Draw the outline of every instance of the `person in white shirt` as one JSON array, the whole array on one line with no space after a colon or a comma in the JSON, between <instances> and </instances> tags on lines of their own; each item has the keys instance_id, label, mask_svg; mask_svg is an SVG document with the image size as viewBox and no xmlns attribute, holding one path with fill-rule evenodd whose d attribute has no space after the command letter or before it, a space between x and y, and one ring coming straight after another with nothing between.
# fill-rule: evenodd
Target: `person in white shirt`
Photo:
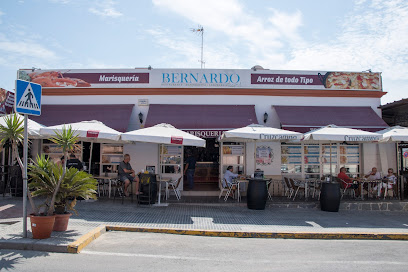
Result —
<instances>
[{"instance_id":1,"label":"person in white shirt","mask_svg":"<svg viewBox=\"0 0 408 272\"><path fill-rule=\"evenodd\" d=\"M387 189L392 191L394 185L396 185L397 179L394 173L393 168L389 168L388 171L387 175L383 177L383 182L378 185L378 188L376 185L373 189L378 192L378 197L380 197L382 188L387 188ZM384 192L385 194L385 189Z\"/></svg>"},{"instance_id":2,"label":"person in white shirt","mask_svg":"<svg viewBox=\"0 0 408 272\"><path fill-rule=\"evenodd\" d=\"M364 177L368 179L369 180L379 180L381 179L381 175L380 172L378 172L376 167L373 167L371 171Z\"/></svg>"}]
</instances>

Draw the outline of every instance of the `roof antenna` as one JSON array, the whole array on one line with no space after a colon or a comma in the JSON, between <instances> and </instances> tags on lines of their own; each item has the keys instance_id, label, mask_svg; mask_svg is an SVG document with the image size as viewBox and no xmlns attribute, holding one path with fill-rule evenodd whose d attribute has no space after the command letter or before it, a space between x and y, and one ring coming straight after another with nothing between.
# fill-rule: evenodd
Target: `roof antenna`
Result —
<instances>
[{"instance_id":1,"label":"roof antenna","mask_svg":"<svg viewBox=\"0 0 408 272\"><path fill-rule=\"evenodd\" d=\"M201 58L200 62L201 64L201 68L202 70L205 63L203 59L203 40L204 30L203 26L199 25L198 24L198 28L192 28L191 31L196 34L201 35Z\"/></svg>"}]
</instances>

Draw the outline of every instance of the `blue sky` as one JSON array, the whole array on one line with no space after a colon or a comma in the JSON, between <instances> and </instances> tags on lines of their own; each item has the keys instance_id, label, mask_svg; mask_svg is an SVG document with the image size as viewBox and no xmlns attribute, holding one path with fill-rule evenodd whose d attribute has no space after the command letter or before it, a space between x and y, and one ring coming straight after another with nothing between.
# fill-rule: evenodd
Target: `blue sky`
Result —
<instances>
[{"instance_id":1,"label":"blue sky","mask_svg":"<svg viewBox=\"0 0 408 272\"><path fill-rule=\"evenodd\" d=\"M382 72L384 91L389 92L381 99L383 104L407 98L408 72L408 1L400 0L308 0L139 0L0 0L0 87L13 90L17 69L35 67L43 69L74 68L123 68L146 67L150 65L154 68L200 68L200 56L201 38L190 30L201 24L204 28L204 59L206 68L248 69L255 65L274 70L362 71L369 69L376 72Z\"/></svg>"}]
</instances>

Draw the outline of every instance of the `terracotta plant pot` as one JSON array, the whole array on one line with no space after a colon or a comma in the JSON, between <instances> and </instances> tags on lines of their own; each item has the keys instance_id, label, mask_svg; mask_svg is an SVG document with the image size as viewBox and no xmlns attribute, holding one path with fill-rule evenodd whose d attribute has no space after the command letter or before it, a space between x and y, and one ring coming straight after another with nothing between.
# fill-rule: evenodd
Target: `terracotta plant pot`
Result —
<instances>
[{"instance_id":1,"label":"terracotta plant pot","mask_svg":"<svg viewBox=\"0 0 408 272\"><path fill-rule=\"evenodd\" d=\"M39 215L39 216L31 214L30 217L33 239L43 239L50 238L53 228L55 220L55 215L49 216Z\"/></svg>"},{"instance_id":2,"label":"terracotta plant pot","mask_svg":"<svg viewBox=\"0 0 408 272\"><path fill-rule=\"evenodd\" d=\"M67 213L63 214L55 214L55 222L54 224L53 231L66 231L68 226L69 219L72 214L70 213Z\"/></svg>"}]
</instances>

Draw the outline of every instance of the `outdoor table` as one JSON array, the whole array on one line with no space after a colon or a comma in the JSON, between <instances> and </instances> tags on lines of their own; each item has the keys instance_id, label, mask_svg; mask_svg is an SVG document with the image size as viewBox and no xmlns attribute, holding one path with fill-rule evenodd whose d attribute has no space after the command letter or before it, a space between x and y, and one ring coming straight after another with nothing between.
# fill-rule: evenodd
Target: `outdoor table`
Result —
<instances>
[{"instance_id":1,"label":"outdoor table","mask_svg":"<svg viewBox=\"0 0 408 272\"><path fill-rule=\"evenodd\" d=\"M159 183L159 191L158 200L158 204L161 204L161 186L162 182L165 183L166 194L166 198L167 200L168 192L168 183L172 181L173 180L169 177L160 177L158 174L157 176L157 180Z\"/></svg>"},{"instance_id":2,"label":"outdoor table","mask_svg":"<svg viewBox=\"0 0 408 272\"><path fill-rule=\"evenodd\" d=\"M371 188L373 184L376 184L378 189L378 185L384 180L369 180L365 178L353 178L353 181L357 181L360 185L360 190L361 200L364 200L364 184L366 183L368 184L367 193L367 197L370 197L371 192ZM372 195L371 196L372 198Z\"/></svg>"},{"instance_id":3,"label":"outdoor table","mask_svg":"<svg viewBox=\"0 0 408 272\"><path fill-rule=\"evenodd\" d=\"M249 180L244 178L239 178L235 180L237 184L237 201L240 202L241 200L241 194L240 192L241 184L248 184L249 182Z\"/></svg>"}]
</instances>

